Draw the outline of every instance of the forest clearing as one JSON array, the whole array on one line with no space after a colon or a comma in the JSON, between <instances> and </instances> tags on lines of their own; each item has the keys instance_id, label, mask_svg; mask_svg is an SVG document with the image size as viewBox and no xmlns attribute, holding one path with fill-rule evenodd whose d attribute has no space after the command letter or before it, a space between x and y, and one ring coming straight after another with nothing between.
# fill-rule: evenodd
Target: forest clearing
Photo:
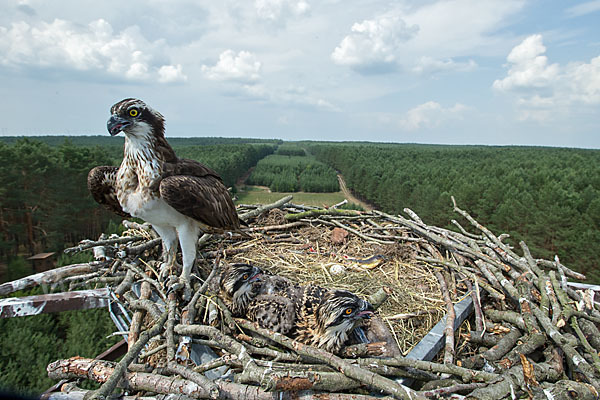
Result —
<instances>
[{"instance_id":1,"label":"forest clearing","mask_svg":"<svg viewBox=\"0 0 600 400\"><path fill-rule=\"evenodd\" d=\"M288 195L293 195L296 200L301 204L320 207L333 205L343 201L346 197L341 191L337 192L327 193L292 192L272 192L269 190L248 185L244 190L239 190L236 194L236 203L241 204L268 204Z\"/></svg>"},{"instance_id":2,"label":"forest clearing","mask_svg":"<svg viewBox=\"0 0 600 400\"><path fill-rule=\"evenodd\" d=\"M335 192L322 193L308 192L273 192L267 187L262 186L237 184L236 201L237 204L267 204L289 195L293 195L295 200L300 204L325 208L337 204L346 200L349 204L353 204L365 210L370 210L374 208L365 202L355 197L347 187L341 174L337 174L340 190Z\"/></svg>"}]
</instances>

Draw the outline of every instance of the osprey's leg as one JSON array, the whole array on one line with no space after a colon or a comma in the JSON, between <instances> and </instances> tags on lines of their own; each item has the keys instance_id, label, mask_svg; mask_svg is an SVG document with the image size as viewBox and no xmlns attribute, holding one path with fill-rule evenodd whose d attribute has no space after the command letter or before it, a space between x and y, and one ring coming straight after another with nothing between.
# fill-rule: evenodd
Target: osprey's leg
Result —
<instances>
[{"instance_id":1,"label":"osprey's leg","mask_svg":"<svg viewBox=\"0 0 600 400\"><path fill-rule=\"evenodd\" d=\"M200 229L196 223L191 223L178 227L177 231L182 252L183 269L179 280L184 286L184 290L183 299L188 300L191 296L191 287L190 280L191 270L196 260L197 245Z\"/></svg>"},{"instance_id":2,"label":"osprey's leg","mask_svg":"<svg viewBox=\"0 0 600 400\"><path fill-rule=\"evenodd\" d=\"M172 272L175 268L177 248L177 231L173 227L153 225L153 227L162 239L163 249L162 257L163 261L160 270L160 276L162 280Z\"/></svg>"}]
</instances>

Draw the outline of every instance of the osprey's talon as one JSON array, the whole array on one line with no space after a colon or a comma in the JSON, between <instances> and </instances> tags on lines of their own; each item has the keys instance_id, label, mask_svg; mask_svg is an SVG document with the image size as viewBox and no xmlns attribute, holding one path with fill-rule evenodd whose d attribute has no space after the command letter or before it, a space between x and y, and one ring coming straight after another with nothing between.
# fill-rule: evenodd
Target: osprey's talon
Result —
<instances>
[{"instance_id":1,"label":"osprey's talon","mask_svg":"<svg viewBox=\"0 0 600 400\"><path fill-rule=\"evenodd\" d=\"M159 263L159 277L158 275L159 282L166 282L171 279L170 274L170 269L171 269L168 263L166 262L163 262Z\"/></svg>"},{"instance_id":2,"label":"osprey's talon","mask_svg":"<svg viewBox=\"0 0 600 400\"><path fill-rule=\"evenodd\" d=\"M178 283L177 284L179 288L183 288L182 299L187 302L191 299L192 290L190 280L188 277L187 280L184 276L180 276L178 279Z\"/></svg>"},{"instance_id":3,"label":"osprey's talon","mask_svg":"<svg viewBox=\"0 0 600 400\"><path fill-rule=\"evenodd\" d=\"M183 289L182 298L185 301L190 301L192 294L192 289L189 281L182 277L170 276L167 285L167 295L173 292L177 292Z\"/></svg>"},{"instance_id":4,"label":"osprey's talon","mask_svg":"<svg viewBox=\"0 0 600 400\"><path fill-rule=\"evenodd\" d=\"M184 283L180 281L178 277L176 276L170 276L167 281L166 284L167 289L166 294L168 295L173 292L176 292L180 290L184 287Z\"/></svg>"}]
</instances>

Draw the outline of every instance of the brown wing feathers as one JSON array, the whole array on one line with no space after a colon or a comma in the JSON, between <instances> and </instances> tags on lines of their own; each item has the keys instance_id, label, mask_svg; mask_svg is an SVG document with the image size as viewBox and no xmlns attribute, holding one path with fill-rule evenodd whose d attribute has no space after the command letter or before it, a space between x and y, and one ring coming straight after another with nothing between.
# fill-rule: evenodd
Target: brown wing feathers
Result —
<instances>
[{"instance_id":1,"label":"brown wing feathers","mask_svg":"<svg viewBox=\"0 0 600 400\"><path fill-rule=\"evenodd\" d=\"M163 177L178 175L187 175L197 177L213 176L222 182L221 178L217 172L205 165L197 161L188 159L179 159L175 162L167 162L163 164Z\"/></svg>"},{"instance_id":2,"label":"brown wing feathers","mask_svg":"<svg viewBox=\"0 0 600 400\"><path fill-rule=\"evenodd\" d=\"M194 160L182 159L172 163L164 163L163 174L159 186L160 193L166 202L178 211L205 224L218 230L240 230L240 223L233 202L221 179L215 171ZM124 217L131 217L128 213L124 212L117 199L115 186L118 167L106 166L100 166L92 169L88 175L88 188L94 199L111 211Z\"/></svg>"},{"instance_id":3,"label":"brown wing feathers","mask_svg":"<svg viewBox=\"0 0 600 400\"><path fill-rule=\"evenodd\" d=\"M256 297L251 303L248 309L248 315L249 319L258 322L260 326L283 334L287 334L294 328L296 319L294 305L292 300L281 295L273 294L263 294Z\"/></svg>"},{"instance_id":4,"label":"brown wing feathers","mask_svg":"<svg viewBox=\"0 0 600 400\"><path fill-rule=\"evenodd\" d=\"M233 202L226 188L219 179L211 175L200 177L184 175L174 175L163 179L160 184L160 195L166 202L182 214L195 219L211 227L224 230L240 230L240 223Z\"/></svg>"},{"instance_id":5,"label":"brown wing feathers","mask_svg":"<svg viewBox=\"0 0 600 400\"><path fill-rule=\"evenodd\" d=\"M232 200L219 175L212 169L197 161L188 159L179 159L174 162L163 162L160 186L159 188L161 197L171 206L183 214L218 230L240 230L240 222Z\"/></svg>"},{"instance_id":6,"label":"brown wing feathers","mask_svg":"<svg viewBox=\"0 0 600 400\"><path fill-rule=\"evenodd\" d=\"M117 198L115 188L116 178L118 167L110 166L98 166L89 171L87 183L88 189L97 203L104 205L109 210L123 217L131 217L128 213L124 212Z\"/></svg>"}]
</instances>

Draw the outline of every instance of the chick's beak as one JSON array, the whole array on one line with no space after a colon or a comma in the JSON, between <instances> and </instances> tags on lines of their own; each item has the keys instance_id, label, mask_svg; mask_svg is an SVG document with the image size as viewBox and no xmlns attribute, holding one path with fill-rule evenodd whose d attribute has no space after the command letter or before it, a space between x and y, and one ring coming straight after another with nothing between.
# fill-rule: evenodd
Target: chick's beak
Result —
<instances>
[{"instance_id":1,"label":"chick's beak","mask_svg":"<svg viewBox=\"0 0 600 400\"><path fill-rule=\"evenodd\" d=\"M261 282L262 280L263 275L263 271L259 268L255 266L254 265L251 272L252 276L248 279L248 282Z\"/></svg>"},{"instance_id":2,"label":"chick's beak","mask_svg":"<svg viewBox=\"0 0 600 400\"><path fill-rule=\"evenodd\" d=\"M357 312L357 317L362 318L370 319L374 314L374 309L372 305L368 302L365 301L365 303L362 308L364 309L358 313Z\"/></svg>"},{"instance_id":3,"label":"chick's beak","mask_svg":"<svg viewBox=\"0 0 600 400\"><path fill-rule=\"evenodd\" d=\"M113 113L107 122L107 129L111 136L115 136L116 135L123 130L123 129L131 124L131 122L125 119L114 114Z\"/></svg>"}]
</instances>

